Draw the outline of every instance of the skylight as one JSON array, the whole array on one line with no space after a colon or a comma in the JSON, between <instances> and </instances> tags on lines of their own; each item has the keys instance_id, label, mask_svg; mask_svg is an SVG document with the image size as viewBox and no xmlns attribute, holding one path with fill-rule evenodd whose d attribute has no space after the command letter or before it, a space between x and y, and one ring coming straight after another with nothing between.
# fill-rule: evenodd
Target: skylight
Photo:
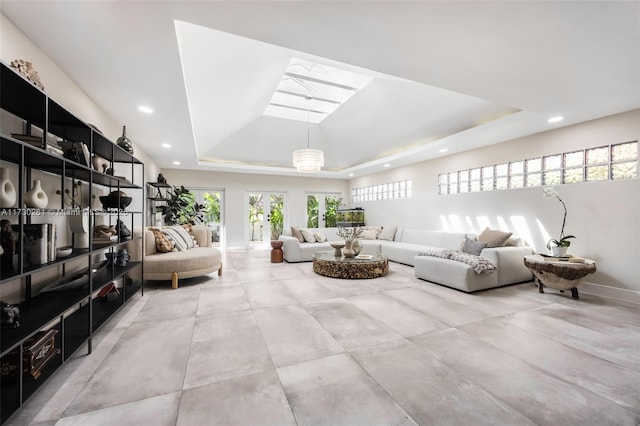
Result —
<instances>
[{"instance_id":1,"label":"skylight","mask_svg":"<svg viewBox=\"0 0 640 426\"><path fill-rule=\"evenodd\" d=\"M289 63L273 96L265 110L264 115L282 118L314 123L319 123L371 81L371 77L332 67L300 59L294 57Z\"/></svg>"}]
</instances>

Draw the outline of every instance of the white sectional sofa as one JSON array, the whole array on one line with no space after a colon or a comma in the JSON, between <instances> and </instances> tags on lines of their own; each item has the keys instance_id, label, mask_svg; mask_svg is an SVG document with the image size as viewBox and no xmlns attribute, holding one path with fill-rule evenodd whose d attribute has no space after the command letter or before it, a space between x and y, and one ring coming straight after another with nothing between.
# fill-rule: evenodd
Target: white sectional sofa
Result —
<instances>
[{"instance_id":1,"label":"white sectional sofa","mask_svg":"<svg viewBox=\"0 0 640 426\"><path fill-rule=\"evenodd\" d=\"M405 228L398 228L392 240L371 239L373 240L362 239L363 253L381 252L392 261L415 267L415 277L468 292L533 280L533 276L523 262L524 256L532 254L533 250L520 239L514 237L508 241L509 246L482 249L480 255L490 260L498 269L493 273L476 274L470 265L449 259L429 256L419 256L418 254L429 250L438 249L460 250L465 240L466 233L424 230ZM284 259L288 262L304 262L313 260L313 254L319 251L332 250L330 242L343 240L337 235L338 228L322 228L320 229L307 229L313 233L322 233L328 240L324 242L300 242L297 238L290 235L281 235L280 239L283 243Z\"/></svg>"}]
</instances>

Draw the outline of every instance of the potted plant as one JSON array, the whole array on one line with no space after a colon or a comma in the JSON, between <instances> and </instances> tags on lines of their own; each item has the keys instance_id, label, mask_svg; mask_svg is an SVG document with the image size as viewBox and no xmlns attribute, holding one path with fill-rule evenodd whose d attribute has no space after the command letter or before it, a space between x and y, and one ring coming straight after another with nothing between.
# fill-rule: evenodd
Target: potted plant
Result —
<instances>
[{"instance_id":1,"label":"potted plant","mask_svg":"<svg viewBox=\"0 0 640 426\"><path fill-rule=\"evenodd\" d=\"M190 224L195 225L202 222L203 214L202 210L204 206L196 202L195 195L183 186L179 188L173 186L173 191L168 192L168 199L165 206L162 206L163 213L165 224L169 225Z\"/></svg>"},{"instance_id":2,"label":"potted plant","mask_svg":"<svg viewBox=\"0 0 640 426\"><path fill-rule=\"evenodd\" d=\"M557 191L551 186L544 188L544 198L555 198L563 205L564 213L561 231L559 239L551 239L547 244L547 248L551 250L553 256L561 257L566 256L567 250L571 243L569 240L577 238L572 235L564 236L564 229L566 221L567 211L566 206L562 199L559 196Z\"/></svg>"}]
</instances>

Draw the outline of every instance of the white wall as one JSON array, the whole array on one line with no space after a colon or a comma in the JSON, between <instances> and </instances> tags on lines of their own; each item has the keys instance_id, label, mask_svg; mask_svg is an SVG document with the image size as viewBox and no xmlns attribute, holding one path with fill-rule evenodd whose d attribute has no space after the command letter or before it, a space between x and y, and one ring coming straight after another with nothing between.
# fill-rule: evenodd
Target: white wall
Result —
<instances>
[{"instance_id":1,"label":"white wall","mask_svg":"<svg viewBox=\"0 0 640 426\"><path fill-rule=\"evenodd\" d=\"M515 140L351 180L349 189L407 179L413 180L413 197L409 199L352 203L352 207L365 207L367 224L376 225L395 225L412 228L460 230L466 232L482 232L484 221L488 221L491 227L508 229L525 236L538 251L546 251L545 245L548 238L558 238L562 222L563 210L558 200L542 199L542 188L532 188L448 195L438 195L438 174L477 167L623 142L640 139L640 109ZM562 185L556 188L567 207L568 213L565 234L577 235L569 250L571 254L595 259L598 271L586 280L593 285L581 285L581 291L596 293L615 298L632 299L640 304L640 252L638 246L640 239L640 179L594 182Z\"/></svg>"},{"instance_id":2,"label":"white wall","mask_svg":"<svg viewBox=\"0 0 640 426\"><path fill-rule=\"evenodd\" d=\"M45 88L46 93L63 107L85 122L90 123L98 127L108 139L115 142L122 133L122 125L116 122L108 115L72 80L7 18L0 13L0 58L9 66L12 60L21 59L31 62ZM145 163L145 181L154 181L159 169L153 160L139 147L134 145L135 156ZM128 135L135 141L135 135Z\"/></svg>"},{"instance_id":3,"label":"white wall","mask_svg":"<svg viewBox=\"0 0 640 426\"><path fill-rule=\"evenodd\" d=\"M248 214L245 199L247 192L269 191L286 193L286 207L288 219L285 223L285 229L291 225L304 227L306 223L306 196L311 193L324 192L341 193L343 197L348 198L348 184L346 180L321 179L308 177L292 177L233 173L211 172L171 169L161 169L169 185L196 188L225 189L224 207L225 235L227 247L233 247L246 246L248 238L245 233Z\"/></svg>"}]
</instances>

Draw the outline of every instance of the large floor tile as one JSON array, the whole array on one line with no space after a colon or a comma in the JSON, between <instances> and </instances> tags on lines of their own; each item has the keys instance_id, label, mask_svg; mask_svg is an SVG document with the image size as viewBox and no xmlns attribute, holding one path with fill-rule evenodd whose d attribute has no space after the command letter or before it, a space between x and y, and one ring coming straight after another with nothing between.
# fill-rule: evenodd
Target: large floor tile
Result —
<instances>
[{"instance_id":1,"label":"large floor tile","mask_svg":"<svg viewBox=\"0 0 640 426\"><path fill-rule=\"evenodd\" d=\"M192 317L194 316L198 307L198 302L200 295L200 289L182 289L178 292L163 289L150 292L143 297L149 297L149 300L145 303L140 312L135 319L135 322L147 322L172 321L177 318Z\"/></svg>"},{"instance_id":2,"label":"large floor tile","mask_svg":"<svg viewBox=\"0 0 640 426\"><path fill-rule=\"evenodd\" d=\"M640 373L619 366L603 359L556 342L539 335L533 342L530 333L509 324L506 320L497 318L487 320L462 327L463 331L476 337L507 353L513 355L546 372L578 385L628 408L640 410Z\"/></svg>"},{"instance_id":3,"label":"large floor tile","mask_svg":"<svg viewBox=\"0 0 640 426\"><path fill-rule=\"evenodd\" d=\"M457 326L481 320L487 318L486 314L481 313L466 306L462 303L458 303L444 299L436 295L414 288L405 288L407 289L391 290L383 293L403 303L420 312L436 319L450 326Z\"/></svg>"},{"instance_id":4,"label":"large floor tile","mask_svg":"<svg viewBox=\"0 0 640 426\"><path fill-rule=\"evenodd\" d=\"M411 425L415 423L410 417L352 358L345 354L341 354L278 369L278 374L296 419L298 425L349 425L353 426L388 425Z\"/></svg>"},{"instance_id":5,"label":"large floor tile","mask_svg":"<svg viewBox=\"0 0 640 426\"><path fill-rule=\"evenodd\" d=\"M489 393L429 354L404 339L352 352L352 355L363 367L419 424L452 426L457 425L535 425L533 422L495 398Z\"/></svg>"},{"instance_id":6,"label":"large floor tile","mask_svg":"<svg viewBox=\"0 0 640 426\"><path fill-rule=\"evenodd\" d=\"M65 413L66 416L87 412L120 404L174 392L182 389L188 354L194 326L194 318L177 318L170 322L163 321L156 323L143 322L132 325L123 336Z\"/></svg>"},{"instance_id":7,"label":"large floor tile","mask_svg":"<svg viewBox=\"0 0 640 426\"><path fill-rule=\"evenodd\" d=\"M320 283L313 278L300 278L299 275L297 279L289 279L281 280L280 283L285 286L291 295L300 303L307 303L330 299L338 297L336 293Z\"/></svg>"},{"instance_id":8,"label":"large floor tile","mask_svg":"<svg viewBox=\"0 0 640 426\"><path fill-rule=\"evenodd\" d=\"M581 387L549 375L525 362L463 332L455 329L449 329L411 339L415 344L435 356L441 361L516 410L539 424L578 425L631 425L636 426L640 420L640 416L624 408Z\"/></svg>"},{"instance_id":9,"label":"large floor tile","mask_svg":"<svg viewBox=\"0 0 640 426\"><path fill-rule=\"evenodd\" d=\"M304 309L295 305L290 305L281 308L260 310L254 312L257 321L275 366L280 367L330 355L343 352L343 347Z\"/></svg>"},{"instance_id":10,"label":"large floor tile","mask_svg":"<svg viewBox=\"0 0 640 426\"><path fill-rule=\"evenodd\" d=\"M244 290L252 309L257 309L270 308L293 304L298 304L297 300L290 294L286 287L276 281L272 281L268 282L260 282L248 284L243 284Z\"/></svg>"},{"instance_id":11,"label":"large floor tile","mask_svg":"<svg viewBox=\"0 0 640 426\"><path fill-rule=\"evenodd\" d=\"M176 424L181 392L175 392L168 394L141 400L86 413L60 419L54 426L106 426L125 425L148 426L172 426Z\"/></svg>"},{"instance_id":12,"label":"large floor tile","mask_svg":"<svg viewBox=\"0 0 640 426\"><path fill-rule=\"evenodd\" d=\"M446 328L449 326L433 318L423 314L391 297L384 294L374 294L350 297L347 300L361 310L365 312L372 317L383 323L404 337L408 337L415 336Z\"/></svg>"},{"instance_id":13,"label":"large floor tile","mask_svg":"<svg viewBox=\"0 0 640 426\"><path fill-rule=\"evenodd\" d=\"M183 392L177 424L179 426L213 425L230 426L264 425L283 426L296 424L275 371L271 370L222 382L186 390Z\"/></svg>"},{"instance_id":14,"label":"large floor tile","mask_svg":"<svg viewBox=\"0 0 640 426\"><path fill-rule=\"evenodd\" d=\"M571 320L557 318L552 316L554 309L547 307L525 311L506 317L509 323L527 331L535 333L566 345L613 362L636 371L640 371L640 352L637 339L629 336L610 333L605 330L599 331L578 324L575 318Z\"/></svg>"},{"instance_id":15,"label":"large floor tile","mask_svg":"<svg viewBox=\"0 0 640 426\"><path fill-rule=\"evenodd\" d=\"M344 299L333 299L330 300L312 303L305 306L324 328L329 331L332 335L345 349L349 350L374 345L388 341L403 338L381 322L368 315Z\"/></svg>"},{"instance_id":16,"label":"large floor tile","mask_svg":"<svg viewBox=\"0 0 640 426\"><path fill-rule=\"evenodd\" d=\"M218 315L244 311L247 311L251 309L245 294L244 288L240 286L232 286L228 287L222 287L203 289L201 291L197 312L197 316Z\"/></svg>"},{"instance_id":17,"label":"large floor tile","mask_svg":"<svg viewBox=\"0 0 640 426\"><path fill-rule=\"evenodd\" d=\"M248 311L240 313L214 317L199 317L196 321L189 357L184 384L185 389L204 385L237 377L269 370L274 368L268 351L252 313Z\"/></svg>"}]
</instances>

